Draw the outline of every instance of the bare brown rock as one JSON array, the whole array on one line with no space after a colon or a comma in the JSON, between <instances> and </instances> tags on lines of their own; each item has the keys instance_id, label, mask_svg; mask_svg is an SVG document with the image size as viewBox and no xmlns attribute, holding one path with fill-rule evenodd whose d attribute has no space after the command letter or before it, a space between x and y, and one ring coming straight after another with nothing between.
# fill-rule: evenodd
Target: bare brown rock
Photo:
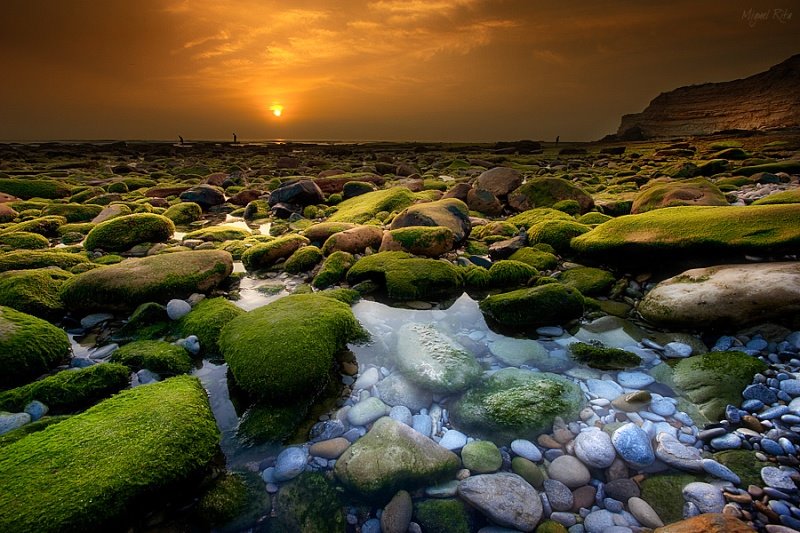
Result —
<instances>
[{"instance_id":1,"label":"bare brown rock","mask_svg":"<svg viewBox=\"0 0 800 533\"><path fill-rule=\"evenodd\" d=\"M383 236L383 231L380 227L364 225L355 227L332 235L326 240L322 248L323 254L328 255L336 251L343 251L351 253L362 253L368 246L376 249L380 246Z\"/></svg>"},{"instance_id":2,"label":"bare brown rock","mask_svg":"<svg viewBox=\"0 0 800 533\"><path fill-rule=\"evenodd\" d=\"M738 519L720 514L703 514L698 516L680 521L654 530L655 533L750 533L754 530Z\"/></svg>"}]
</instances>

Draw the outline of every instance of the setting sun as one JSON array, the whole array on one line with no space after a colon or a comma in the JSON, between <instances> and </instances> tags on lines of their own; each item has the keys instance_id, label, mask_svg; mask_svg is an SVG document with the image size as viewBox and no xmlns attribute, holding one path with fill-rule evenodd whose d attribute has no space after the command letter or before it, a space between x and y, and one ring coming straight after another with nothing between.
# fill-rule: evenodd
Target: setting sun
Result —
<instances>
[{"instance_id":1,"label":"setting sun","mask_svg":"<svg viewBox=\"0 0 800 533\"><path fill-rule=\"evenodd\" d=\"M282 115L283 109L284 109L282 105L275 104L277 105L271 105L270 109L272 113L275 117L279 117Z\"/></svg>"}]
</instances>

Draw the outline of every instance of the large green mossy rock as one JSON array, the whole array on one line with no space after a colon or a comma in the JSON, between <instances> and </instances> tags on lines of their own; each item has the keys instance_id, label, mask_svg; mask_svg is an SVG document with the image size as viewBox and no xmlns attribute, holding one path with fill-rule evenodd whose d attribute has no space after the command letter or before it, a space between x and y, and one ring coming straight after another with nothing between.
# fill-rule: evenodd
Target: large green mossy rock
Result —
<instances>
[{"instance_id":1,"label":"large green mossy rock","mask_svg":"<svg viewBox=\"0 0 800 533\"><path fill-rule=\"evenodd\" d=\"M4 245L13 250L17 249L32 250L47 249L50 245L49 240L42 235L35 233L23 231L7 233L0 234L0 244Z\"/></svg>"},{"instance_id":2,"label":"large green mossy rock","mask_svg":"<svg viewBox=\"0 0 800 533\"><path fill-rule=\"evenodd\" d=\"M461 243L469 237L472 227L469 215L469 209L465 203L455 198L447 198L441 200L416 204L407 208L396 216L392 221L391 230L408 227L447 227L453 234L456 244Z\"/></svg>"},{"instance_id":3,"label":"large green mossy rock","mask_svg":"<svg viewBox=\"0 0 800 533\"><path fill-rule=\"evenodd\" d=\"M43 269L19 270L6 271L0 274L0 305L5 305L26 313L38 316L52 316L63 311L63 305L59 296L61 285L73 275L58 268L45 268Z\"/></svg>"},{"instance_id":4,"label":"large green mossy rock","mask_svg":"<svg viewBox=\"0 0 800 533\"><path fill-rule=\"evenodd\" d=\"M389 189L377 191L360 195L337 204L337 211L328 218L328 222L346 222L358 224L373 223L381 223L374 218L380 212L390 213L401 210L412 204L416 199L415 195L408 189L404 187L394 187Z\"/></svg>"},{"instance_id":5,"label":"large green mossy rock","mask_svg":"<svg viewBox=\"0 0 800 533\"><path fill-rule=\"evenodd\" d=\"M84 242L85 249L90 250L101 249L105 251L126 251L138 244L163 242L169 239L175 231L175 227L172 221L164 216L148 213L137 213L111 219L97 225L88 234Z\"/></svg>"},{"instance_id":6,"label":"large green mossy rock","mask_svg":"<svg viewBox=\"0 0 800 533\"><path fill-rule=\"evenodd\" d=\"M124 366L112 363L102 363L82 369L70 369L20 387L0 393L0 409L12 412L21 412L30 401L37 400L48 406L50 414L74 412L85 408L120 391L130 385L130 371Z\"/></svg>"},{"instance_id":7,"label":"large green mossy rock","mask_svg":"<svg viewBox=\"0 0 800 533\"><path fill-rule=\"evenodd\" d=\"M64 269L69 269L79 264L90 262L86 256L74 253L46 250L17 250L0 255L0 272L15 270L35 269L54 266Z\"/></svg>"},{"instance_id":8,"label":"large green mossy rock","mask_svg":"<svg viewBox=\"0 0 800 533\"><path fill-rule=\"evenodd\" d=\"M538 208L529 209L508 218L507 222L521 228L527 229L535 224L551 220L574 220L574 218L568 214L558 210L547 207L536 207Z\"/></svg>"},{"instance_id":9,"label":"large green mossy rock","mask_svg":"<svg viewBox=\"0 0 800 533\"><path fill-rule=\"evenodd\" d=\"M0 178L0 192L12 195L22 199L39 198L55 199L60 198L64 198L70 195L71 191L69 187L59 181L44 179L32 179L24 177L18 178Z\"/></svg>"},{"instance_id":10,"label":"large green mossy rock","mask_svg":"<svg viewBox=\"0 0 800 533\"><path fill-rule=\"evenodd\" d=\"M528 242L532 244L543 243L553 247L558 253L562 254L569 251L571 240L575 237L587 233L590 229L590 227L573 220L547 220L533 225L528 229L527 234Z\"/></svg>"},{"instance_id":11,"label":"large green mossy rock","mask_svg":"<svg viewBox=\"0 0 800 533\"><path fill-rule=\"evenodd\" d=\"M207 292L214 288L232 272L233 262L230 253L219 250L177 252L127 260L117 264L95 269L75 276L63 284L61 291L61 298L67 308L74 311L83 311L96 309L119 310L131 309L145 302L166 302L173 298L182 298L196 292Z\"/></svg>"},{"instance_id":12,"label":"large green mossy rock","mask_svg":"<svg viewBox=\"0 0 800 533\"><path fill-rule=\"evenodd\" d=\"M70 351L70 340L65 332L46 321L4 306L0 306L0 366L4 369L0 374L0 388L12 387L34 379L66 359Z\"/></svg>"},{"instance_id":13,"label":"large green mossy rock","mask_svg":"<svg viewBox=\"0 0 800 533\"><path fill-rule=\"evenodd\" d=\"M474 521L471 515L471 508L464 502L458 499L426 499L415 504L413 515L416 522L426 531L441 533L469 533L473 530L472 526Z\"/></svg>"},{"instance_id":14,"label":"large green mossy rock","mask_svg":"<svg viewBox=\"0 0 800 533\"><path fill-rule=\"evenodd\" d=\"M648 262L686 258L718 258L722 255L753 253L758 254L787 252L796 253L800 248L800 205L788 204L739 207L673 207L660 209L637 215L621 216L598 226L589 232L573 239L571 245L574 251L588 258L607 263Z\"/></svg>"},{"instance_id":15,"label":"large green mossy rock","mask_svg":"<svg viewBox=\"0 0 800 533\"><path fill-rule=\"evenodd\" d=\"M296 251L302 247L307 246L310 242L306 237L294 234L277 238L268 242L257 244L249 248L242 254L241 259L245 267L249 270L253 270L269 267L278 262L279 260L288 258Z\"/></svg>"},{"instance_id":16,"label":"large green mossy rock","mask_svg":"<svg viewBox=\"0 0 800 533\"><path fill-rule=\"evenodd\" d=\"M318 289L324 289L343 280L349 270L355 262L354 256L348 252L340 251L336 251L329 255L324 261L321 268L312 281L312 285Z\"/></svg>"},{"instance_id":17,"label":"large green mossy rock","mask_svg":"<svg viewBox=\"0 0 800 533\"><path fill-rule=\"evenodd\" d=\"M671 523L682 519L685 502L682 493L682 489L691 482L704 481L706 478L684 473L666 473L647 477L641 484L641 498L651 506L665 523Z\"/></svg>"},{"instance_id":18,"label":"large green mossy rock","mask_svg":"<svg viewBox=\"0 0 800 533\"><path fill-rule=\"evenodd\" d=\"M142 369L147 369L158 374L171 376L190 372L192 368L192 359L184 348L164 341L152 340L140 340L125 345L116 350L111 357L111 361L124 365L134 371Z\"/></svg>"},{"instance_id":19,"label":"large green mossy rock","mask_svg":"<svg viewBox=\"0 0 800 533\"><path fill-rule=\"evenodd\" d=\"M351 285L365 280L369 280L384 284L389 297L399 300L411 300L440 297L450 295L461 289L463 285L462 273L449 262L415 257L405 252L382 252L361 258L348 271L347 280Z\"/></svg>"},{"instance_id":20,"label":"large green mossy rock","mask_svg":"<svg viewBox=\"0 0 800 533\"><path fill-rule=\"evenodd\" d=\"M125 391L80 414L48 427L0 449L0 530L7 532L105 531L120 528L144 500L156 501L170 491L187 489L180 485L191 480L195 483L217 452L219 435L205 392L197 379L189 376L173 378L162 382Z\"/></svg>"},{"instance_id":21,"label":"large green mossy rock","mask_svg":"<svg viewBox=\"0 0 800 533\"><path fill-rule=\"evenodd\" d=\"M53 215L65 217L68 223L85 222L89 222L98 215L103 209L101 205L72 203L64 204L50 204L42 210L42 216Z\"/></svg>"},{"instance_id":22,"label":"large green mossy rock","mask_svg":"<svg viewBox=\"0 0 800 533\"><path fill-rule=\"evenodd\" d=\"M753 205L789 204L795 204L800 203L800 188L787 190L770 194L753 202Z\"/></svg>"},{"instance_id":23,"label":"large green mossy rock","mask_svg":"<svg viewBox=\"0 0 800 533\"><path fill-rule=\"evenodd\" d=\"M468 434L492 441L499 445L505 445L517 438L533 439L540 434L551 430L555 417L561 417L566 420L575 419L584 402L583 394L576 384L556 374L536 372L514 368L506 368L495 373L481 384L469 390L451 406L451 415L454 426Z\"/></svg>"},{"instance_id":24,"label":"large green mossy rock","mask_svg":"<svg viewBox=\"0 0 800 533\"><path fill-rule=\"evenodd\" d=\"M210 526L221 533L230 533L245 530L252 527L265 515L269 514L271 508L269 495L264 489L264 482L256 472L228 472L216 479L214 483L200 498L197 504L196 513L199 522L204 526Z\"/></svg>"},{"instance_id":25,"label":"large green mossy rock","mask_svg":"<svg viewBox=\"0 0 800 533\"><path fill-rule=\"evenodd\" d=\"M590 296L607 293L610 288L614 285L615 277L609 272L605 270L591 267L579 267L565 270L559 277L559 281L565 285L576 289L586 296Z\"/></svg>"},{"instance_id":26,"label":"large green mossy rock","mask_svg":"<svg viewBox=\"0 0 800 533\"><path fill-rule=\"evenodd\" d=\"M518 211L524 211L536 208L552 207L564 200L573 200L578 202L580 213L589 212L594 206L594 202L591 196L579 187L564 179L555 177L537 177L529 180L524 184L510 193L508 197L509 205Z\"/></svg>"},{"instance_id":27,"label":"large green mossy rock","mask_svg":"<svg viewBox=\"0 0 800 533\"><path fill-rule=\"evenodd\" d=\"M365 334L348 305L320 294L303 294L288 296L232 319L222 330L219 339L219 346L238 385L254 398L275 400L288 403L297 398L315 396L325 384L335 354L349 342L363 338Z\"/></svg>"},{"instance_id":28,"label":"large green mossy rock","mask_svg":"<svg viewBox=\"0 0 800 533\"><path fill-rule=\"evenodd\" d=\"M181 202L171 206L164 211L163 215L171 220L175 225L186 225L198 220L202 217L202 209L199 204L192 202Z\"/></svg>"},{"instance_id":29,"label":"large green mossy rock","mask_svg":"<svg viewBox=\"0 0 800 533\"><path fill-rule=\"evenodd\" d=\"M250 236L252 232L238 227L227 225L218 225L199 229L186 234L184 239L197 239L209 242L223 242L229 240L241 240ZM192 205L191 203L186 205Z\"/></svg>"},{"instance_id":30,"label":"large green mossy rock","mask_svg":"<svg viewBox=\"0 0 800 533\"><path fill-rule=\"evenodd\" d=\"M666 207L683 206L727 206L728 202L718 187L704 178L697 178L693 179L663 182L659 181L649 184L638 193L633 202L631 213L638 214Z\"/></svg>"},{"instance_id":31,"label":"large green mossy rock","mask_svg":"<svg viewBox=\"0 0 800 533\"><path fill-rule=\"evenodd\" d=\"M208 355L218 355L220 351L218 343L220 333L223 327L233 319L245 312L223 297L205 299L200 302L186 315L179 320L175 327L176 334L185 337L195 334L200 342L201 353Z\"/></svg>"},{"instance_id":32,"label":"large green mossy rock","mask_svg":"<svg viewBox=\"0 0 800 533\"><path fill-rule=\"evenodd\" d=\"M275 502L275 516L272 520L270 531L275 532L318 533L344 533L346 526L345 516L339 496L333 484L320 473L305 473L283 486L278 493Z\"/></svg>"},{"instance_id":33,"label":"large green mossy rock","mask_svg":"<svg viewBox=\"0 0 800 533\"><path fill-rule=\"evenodd\" d=\"M543 285L490 296L480 302L479 307L484 314L499 324L505 326L513 326L534 327L559 324L578 318L583 314L583 298L578 290L556 283L550 283Z\"/></svg>"},{"instance_id":34,"label":"large green mossy rock","mask_svg":"<svg viewBox=\"0 0 800 533\"><path fill-rule=\"evenodd\" d=\"M725 408L728 404L739 406L742 400L741 394L744 388L751 383L755 374L766 370L766 364L756 358L742 352L732 351L728 352L711 352L681 360L672 369L671 376L658 377L664 382L664 377L698 407L701 413L714 423L724 417Z\"/></svg>"},{"instance_id":35,"label":"large green mossy rock","mask_svg":"<svg viewBox=\"0 0 800 533\"><path fill-rule=\"evenodd\" d=\"M66 217L52 215L50 216L43 216L30 220L23 221L5 228L0 232L5 234L8 233L27 232L36 233L48 237L53 237L57 236L60 227L67 223Z\"/></svg>"},{"instance_id":36,"label":"large green mossy rock","mask_svg":"<svg viewBox=\"0 0 800 533\"><path fill-rule=\"evenodd\" d=\"M388 417L384 417L375 422L368 433L348 448L337 461L334 470L336 476L346 488L364 497L385 502L400 489L411 490L447 479L455 474L461 463L458 456L406 425Z\"/></svg>"}]
</instances>

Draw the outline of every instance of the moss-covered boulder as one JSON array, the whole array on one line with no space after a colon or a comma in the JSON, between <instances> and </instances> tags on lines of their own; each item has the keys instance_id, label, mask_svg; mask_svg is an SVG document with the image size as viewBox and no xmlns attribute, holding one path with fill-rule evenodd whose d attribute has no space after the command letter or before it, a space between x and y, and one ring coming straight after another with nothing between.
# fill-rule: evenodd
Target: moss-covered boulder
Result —
<instances>
[{"instance_id":1,"label":"moss-covered boulder","mask_svg":"<svg viewBox=\"0 0 800 533\"><path fill-rule=\"evenodd\" d=\"M319 248L315 246L305 246L294 252L286 261L284 269L288 272L294 274L311 271L323 259L323 255Z\"/></svg>"},{"instance_id":2,"label":"moss-covered boulder","mask_svg":"<svg viewBox=\"0 0 800 533\"><path fill-rule=\"evenodd\" d=\"M454 475L460 466L460 460L454 453L440 446L432 440L408 426L388 417L384 417L376 421L366 435L355 442L337 460L334 471L336 476L345 487L364 497L385 503L399 490L410 490L447 479Z\"/></svg>"},{"instance_id":3,"label":"moss-covered boulder","mask_svg":"<svg viewBox=\"0 0 800 533\"><path fill-rule=\"evenodd\" d=\"M88 250L101 249L105 251L126 251L138 244L163 242L169 239L176 230L171 220L163 216L149 213L136 213L129 215L117 217L98 224L89 233L84 242L84 247Z\"/></svg>"},{"instance_id":4,"label":"moss-covered boulder","mask_svg":"<svg viewBox=\"0 0 800 533\"><path fill-rule=\"evenodd\" d=\"M17 223L7 227L0 231L0 233L27 232L36 233L48 237L54 237L58 236L58 231L61 226L67 223L66 217L52 215L50 216L43 216Z\"/></svg>"},{"instance_id":5,"label":"moss-covered boulder","mask_svg":"<svg viewBox=\"0 0 800 533\"><path fill-rule=\"evenodd\" d=\"M680 360L673 368L671 379L674 386L696 405L704 416L713 422L723 419L726 405L739 406L742 400L741 394L744 388L751 383L755 374L766 370L766 364L756 358L737 351L729 352L712 352Z\"/></svg>"},{"instance_id":6,"label":"moss-covered boulder","mask_svg":"<svg viewBox=\"0 0 800 533\"><path fill-rule=\"evenodd\" d=\"M359 259L348 271L347 280L352 285L365 280L370 280L384 284L389 297L398 300L414 300L422 298L436 298L452 294L463 287L462 275L458 268L448 262L423 258L417 258L405 252L381 252Z\"/></svg>"},{"instance_id":7,"label":"moss-covered boulder","mask_svg":"<svg viewBox=\"0 0 800 533\"><path fill-rule=\"evenodd\" d=\"M332 483L319 473L304 473L281 488L277 495L275 502L275 516L272 520L272 531L279 531L303 533L344 533L346 529L345 516L339 496Z\"/></svg>"},{"instance_id":8,"label":"moss-covered boulder","mask_svg":"<svg viewBox=\"0 0 800 533\"><path fill-rule=\"evenodd\" d=\"M191 311L177 322L174 330L177 335L184 337L191 335L196 335L200 343L201 353L205 355L219 355L220 351L218 343L220 333L223 327L233 319L245 312L226 299L221 297L204 299L193 307Z\"/></svg>"},{"instance_id":9,"label":"moss-covered boulder","mask_svg":"<svg viewBox=\"0 0 800 533\"><path fill-rule=\"evenodd\" d=\"M114 394L130 385L130 371L124 366L112 363L102 363L85 368L65 370L29 384L0 393L0 409L12 412L21 412L30 401L37 400L47 405L51 414L75 412L86 408L97 402Z\"/></svg>"},{"instance_id":10,"label":"moss-covered boulder","mask_svg":"<svg viewBox=\"0 0 800 533\"><path fill-rule=\"evenodd\" d=\"M490 286L502 288L522 286L526 285L534 276L538 275L538 271L532 266L524 262L509 259L507 260L501 260L493 263L488 271Z\"/></svg>"},{"instance_id":11,"label":"moss-covered boulder","mask_svg":"<svg viewBox=\"0 0 800 533\"><path fill-rule=\"evenodd\" d=\"M452 250L455 242L454 234L449 228L438 226L429 227L419 226L410 226L384 232L379 251L403 251L422 256L431 257L438 257Z\"/></svg>"},{"instance_id":12,"label":"moss-covered boulder","mask_svg":"<svg viewBox=\"0 0 800 533\"><path fill-rule=\"evenodd\" d=\"M682 493L683 488L690 483L698 481L703 481L703 477L682 473L668 473L648 477L641 483L641 498L647 502L656 512L659 517L666 523L671 523L682 519L685 502Z\"/></svg>"},{"instance_id":13,"label":"moss-covered boulder","mask_svg":"<svg viewBox=\"0 0 800 533\"><path fill-rule=\"evenodd\" d=\"M353 255L347 252L338 251L329 255L325 260L320 270L314 278L311 284L318 289L324 289L341 281L344 279L348 271L355 263L355 259Z\"/></svg>"},{"instance_id":14,"label":"moss-covered boulder","mask_svg":"<svg viewBox=\"0 0 800 533\"><path fill-rule=\"evenodd\" d=\"M601 224L585 234L573 239L571 245L574 250L585 257L608 263L627 263L632 261L646 263L690 257L694 259L712 258L718 261L721 256L748 253L763 254L783 252L796 252L800 246L800 226L796 222L800 217L800 204L737 207L673 207L660 209L637 215L622 216Z\"/></svg>"},{"instance_id":15,"label":"moss-covered boulder","mask_svg":"<svg viewBox=\"0 0 800 533\"><path fill-rule=\"evenodd\" d=\"M447 198L441 200L416 204L399 213L392 221L390 229L395 230L399 228L422 226L435 227L446 227L452 231L456 244L461 244L469 237L472 227L469 215L469 208L461 201L455 198Z\"/></svg>"},{"instance_id":16,"label":"moss-covered boulder","mask_svg":"<svg viewBox=\"0 0 800 533\"><path fill-rule=\"evenodd\" d=\"M72 274L58 268L42 268L44 269L14 270L0 273L0 305L8 306L20 311L37 316L44 317L52 316L62 312L64 308L59 296L61 286L65 280L71 278Z\"/></svg>"},{"instance_id":17,"label":"moss-covered boulder","mask_svg":"<svg viewBox=\"0 0 800 533\"><path fill-rule=\"evenodd\" d=\"M328 255L337 251L344 251L350 253L364 253L367 248L376 249L380 246L384 232L380 227L368 225L360 225L331 235L324 243L322 247L323 254Z\"/></svg>"},{"instance_id":18,"label":"moss-covered boulder","mask_svg":"<svg viewBox=\"0 0 800 533\"><path fill-rule=\"evenodd\" d=\"M559 277L559 281L565 285L576 289L586 296L601 295L608 292L615 282L615 277L609 272L602 269L590 267L578 267L564 271Z\"/></svg>"},{"instance_id":19,"label":"moss-covered boulder","mask_svg":"<svg viewBox=\"0 0 800 533\"><path fill-rule=\"evenodd\" d=\"M233 262L230 253L221 250L177 252L127 260L117 264L88 271L75 276L64 283L61 290L61 298L68 309L77 311L98 309L117 310L128 310L147 302L166 302L173 298L183 298L195 292L206 292L213 289L232 272Z\"/></svg>"},{"instance_id":20,"label":"moss-covered boulder","mask_svg":"<svg viewBox=\"0 0 800 533\"><path fill-rule=\"evenodd\" d=\"M139 507L145 501L157 502L171 491L184 491L197 481L217 452L218 430L204 390L196 377L177 377L166 381L125 391L79 415L67 419L0 449L0 529L8 532L95 531L116 529L126 525L128 518L141 512Z\"/></svg>"},{"instance_id":21,"label":"moss-covered boulder","mask_svg":"<svg viewBox=\"0 0 800 533\"><path fill-rule=\"evenodd\" d=\"M79 264L90 262L86 256L80 254L50 250L19 250L17 251L0 254L0 272L14 270L37 269L47 267L58 267L62 269L70 269Z\"/></svg>"},{"instance_id":22,"label":"moss-covered boulder","mask_svg":"<svg viewBox=\"0 0 800 533\"><path fill-rule=\"evenodd\" d=\"M534 327L559 324L578 318L583 314L583 298L578 290L557 283L551 283L543 285L490 296L481 301L479 305L482 312L500 325Z\"/></svg>"},{"instance_id":23,"label":"moss-covered boulder","mask_svg":"<svg viewBox=\"0 0 800 533\"><path fill-rule=\"evenodd\" d=\"M300 397L314 396L324 385L333 362L334 355L352 341L362 338L365 334L348 305L317 293L288 296L235 318L222 329L219 340L219 346L237 383L252 397L289 402Z\"/></svg>"},{"instance_id":24,"label":"moss-covered boulder","mask_svg":"<svg viewBox=\"0 0 800 533\"><path fill-rule=\"evenodd\" d=\"M451 407L451 419L455 427L470 435L504 445L517 438L533 439L540 434L551 430L555 417L561 417L568 421L576 417L584 402L583 394L576 384L556 374L536 372L514 368L505 368L493 374L485 381L463 394Z\"/></svg>"},{"instance_id":25,"label":"moss-covered boulder","mask_svg":"<svg viewBox=\"0 0 800 533\"><path fill-rule=\"evenodd\" d=\"M238 227L227 225L218 225L204 228L190 232L185 235L184 239L195 239L212 242L222 242L230 240L241 240L249 237L251 233L247 230Z\"/></svg>"},{"instance_id":26,"label":"moss-covered boulder","mask_svg":"<svg viewBox=\"0 0 800 533\"><path fill-rule=\"evenodd\" d=\"M310 242L306 237L299 235L287 235L264 243L260 243L253 246L248 249L243 253L241 258L244 265L248 270L255 270L269 267L281 260L289 257L300 248L309 244Z\"/></svg>"},{"instance_id":27,"label":"moss-covered boulder","mask_svg":"<svg viewBox=\"0 0 800 533\"><path fill-rule=\"evenodd\" d=\"M426 499L415 504L413 516L416 522L426 531L441 533L471 533L474 520L470 513L470 506L458 499Z\"/></svg>"},{"instance_id":28,"label":"moss-covered boulder","mask_svg":"<svg viewBox=\"0 0 800 533\"><path fill-rule=\"evenodd\" d=\"M306 418L314 399L302 399L288 405L268 402L259 402L250 406L241 417L236 430L236 436L242 444L250 446L268 443L288 444L295 435L297 429Z\"/></svg>"},{"instance_id":29,"label":"moss-covered boulder","mask_svg":"<svg viewBox=\"0 0 800 533\"><path fill-rule=\"evenodd\" d=\"M481 474L493 473L499 470L503 462L501 453L497 446L491 441L486 441L476 440L466 444L461 451L461 456L464 467L470 470L472 473Z\"/></svg>"},{"instance_id":30,"label":"moss-covered boulder","mask_svg":"<svg viewBox=\"0 0 800 533\"><path fill-rule=\"evenodd\" d=\"M0 306L0 364L4 370L0 375L0 388L12 387L34 379L66 359L70 351L70 342L65 332L46 321L8 307Z\"/></svg>"},{"instance_id":31,"label":"moss-covered boulder","mask_svg":"<svg viewBox=\"0 0 800 533\"><path fill-rule=\"evenodd\" d=\"M572 343L569 347L571 355L575 360L592 368L604 370L622 370L638 366L642 363L640 357L633 353L621 349L602 346L599 342L581 343Z\"/></svg>"},{"instance_id":32,"label":"moss-covered boulder","mask_svg":"<svg viewBox=\"0 0 800 533\"><path fill-rule=\"evenodd\" d=\"M508 195L508 204L517 211L526 211L534 208L551 207L564 200L574 200L578 202L581 214L590 211L594 206L594 202L591 196L579 187L564 179L555 177L540 177L531 179Z\"/></svg>"},{"instance_id":33,"label":"moss-covered boulder","mask_svg":"<svg viewBox=\"0 0 800 533\"><path fill-rule=\"evenodd\" d=\"M753 205L789 204L795 204L800 203L800 188L787 190L770 194L753 202Z\"/></svg>"},{"instance_id":34,"label":"moss-covered boulder","mask_svg":"<svg viewBox=\"0 0 800 533\"><path fill-rule=\"evenodd\" d=\"M404 187L394 187L389 189L377 191L360 195L337 204L337 211L329 217L328 222L346 222L360 224L380 222L374 219L377 214L383 212L390 213L404 209L413 203L416 198L410 190Z\"/></svg>"},{"instance_id":35,"label":"moss-covered boulder","mask_svg":"<svg viewBox=\"0 0 800 533\"><path fill-rule=\"evenodd\" d=\"M57 204L53 203L45 207L42 211L43 216L53 215L65 217L68 223L89 222L99 214L103 210L102 206L93 204L83 204L75 203Z\"/></svg>"},{"instance_id":36,"label":"moss-covered boulder","mask_svg":"<svg viewBox=\"0 0 800 533\"><path fill-rule=\"evenodd\" d=\"M48 239L42 235L30 232L19 231L5 234L0 234L0 244L4 245L11 249L26 249L30 250L41 249L45 249L49 247L50 243Z\"/></svg>"},{"instance_id":37,"label":"moss-covered boulder","mask_svg":"<svg viewBox=\"0 0 800 533\"><path fill-rule=\"evenodd\" d=\"M26 177L20 177L18 178L0 178L0 192L8 194L22 199L39 198L53 199L64 198L70 196L71 192L69 187L59 181L46 179L33 179Z\"/></svg>"},{"instance_id":38,"label":"moss-covered boulder","mask_svg":"<svg viewBox=\"0 0 800 533\"><path fill-rule=\"evenodd\" d=\"M199 204L192 202L180 202L167 208L163 215L177 225L186 225L198 220L202 217L202 209Z\"/></svg>"},{"instance_id":39,"label":"moss-covered boulder","mask_svg":"<svg viewBox=\"0 0 800 533\"><path fill-rule=\"evenodd\" d=\"M537 223L552 220L574 220L574 218L568 214L552 208L546 207L536 207L538 208L529 209L508 218L507 222L521 228L526 229Z\"/></svg>"},{"instance_id":40,"label":"moss-covered boulder","mask_svg":"<svg viewBox=\"0 0 800 533\"><path fill-rule=\"evenodd\" d=\"M312 225L303 231L303 235L307 237L313 244L321 245L332 235L358 226L355 224L343 222L323 222L321 223Z\"/></svg>"},{"instance_id":41,"label":"moss-covered boulder","mask_svg":"<svg viewBox=\"0 0 800 533\"><path fill-rule=\"evenodd\" d=\"M129 343L116 350L111 357L111 361L125 366L134 371L142 369L147 369L158 374L167 376L189 373L192 369L192 361L188 353L183 347L174 345L164 341L150 340L142 340Z\"/></svg>"},{"instance_id":42,"label":"moss-covered boulder","mask_svg":"<svg viewBox=\"0 0 800 533\"><path fill-rule=\"evenodd\" d=\"M550 245L558 252L562 254L570 250L570 243L573 238L588 232L591 228L575 221L565 220L550 220L537 223L533 225L528 229L527 235L529 244L544 243Z\"/></svg>"},{"instance_id":43,"label":"moss-covered boulder","mask_svg":"<svg viewBox=\"0 0 800 533\"><path fill-rule=\"evenodd\" d=\"M513 253L508 259L525 263L539 270L553 270L558 264L558 259L554 254L531 247L523 247Z\"/></svg>"},{"instance_id":44,"label":"moss-covered boulder","mask_svg":"<svg viewBox=\"0 0 800 533\"><path fill-rule=\"evenodd\" d=\"M679 206L727 206L728 202L723 194L716 185L704 178L696 178L688 180L668 181L655 181L643 188L634 199L631 211L633 215L661 208Z\"/></svg>"},{"instance_id":45,"label":"moss-covered boulder","mask_svg":"<svg viewBox=\"0 0 800 533\"><path fill-rule=\"evenodd\" d=\"M269 513L271 508L269 495L264 489L264 482L256 472L227 472L215 480L214 484L201 496L197 504L196 514L199 522L207 526L212 526L222 532L239 531L251 527L263 516Z\"/></svg>"}]
</instances>

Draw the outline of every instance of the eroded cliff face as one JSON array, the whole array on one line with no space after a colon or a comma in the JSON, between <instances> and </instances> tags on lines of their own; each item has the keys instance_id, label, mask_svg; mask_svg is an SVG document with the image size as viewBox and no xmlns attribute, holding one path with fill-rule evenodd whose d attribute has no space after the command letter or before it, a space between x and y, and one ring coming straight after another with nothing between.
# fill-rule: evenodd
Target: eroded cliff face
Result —
<instances>
[{"instance_id":1,"label":"eroded cliff face","mask_svg":"<svg viewBox=\"0 0 800 533\"><path fill-rule=\"evenodd\" d=\"M642 113L623 115L618 135L624 137L642 137L646 138L708 134L733 129L748 130L793 127L800 126L800 53L764 72L742 79L718 83L709 83L683 87L661 94L653 100Z\"/></svg>"}]
</instances>

